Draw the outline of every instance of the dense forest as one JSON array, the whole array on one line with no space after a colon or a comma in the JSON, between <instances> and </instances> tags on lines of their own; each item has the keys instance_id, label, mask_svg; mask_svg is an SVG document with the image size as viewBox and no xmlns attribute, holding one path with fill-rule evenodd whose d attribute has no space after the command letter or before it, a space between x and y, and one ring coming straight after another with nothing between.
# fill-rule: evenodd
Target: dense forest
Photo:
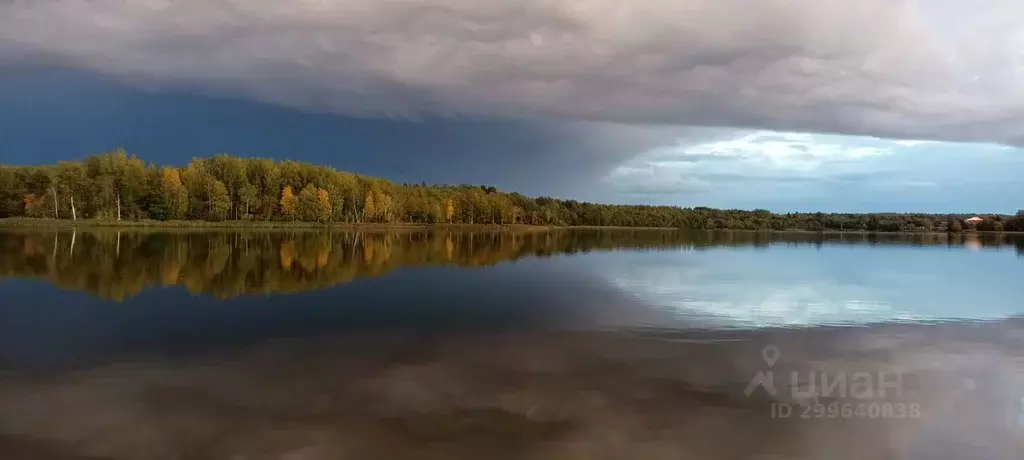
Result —
<instances>
[{"instance_id":1,"label":"dense forest","mask_svg":"<svg viewBox=\"0 0 1024 460\"><path fill-rule=\"evenodd\" d=\"M763 210L727 210L638 205L609 205L507 193L490 186L401 184L301 162L243 158L227 155L193 159L185 168L147 164L141 159L120 150L91 156L83 161L67 161L45 166L0 166L0 217L42 217L62 219L141 220L167 221L172 220L386 223L515 224L566 226L664 227L700 229L882 231L1024 231L1024 211L1014 215L983 215L983 222L970 226L963 221L971 215L790 213L776 214Z\"/></svg>"},{"instance_id":2,"label":"dense forest","mask_svg":"<svg viewBox=\"0 0 1024 460\"><path fill-rule=\"evenodd\" d=\"M193 293L211 295L220 298L313 290L384 274L401 267L434 266L480 267L535 256L623 249L697 251L719 246L821 245L856 245L869 244L1015 247L1017 254L1024 254L1024 239L995 234L886 234L858 233L846 234L738 232L610 230L596 229L581 231L455 231L443 230L363 231L336 232L320 231L166 232L112 231L16 231L0 233L0 278L30 278L47 280L63 288L88 292L99 297L121 301L154 286L183 286Z\"/></svg>"}]
</instances>

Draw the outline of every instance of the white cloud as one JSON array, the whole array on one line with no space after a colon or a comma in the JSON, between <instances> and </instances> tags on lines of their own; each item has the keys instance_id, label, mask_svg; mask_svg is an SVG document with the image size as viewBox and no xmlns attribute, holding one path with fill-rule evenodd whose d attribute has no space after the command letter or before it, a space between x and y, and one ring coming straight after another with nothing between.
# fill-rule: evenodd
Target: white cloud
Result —
<instances>
[{"instance_id":1,"label":"white cloud","mask_svg":"<svg viewBox=\"0 0 1024 460\"><path fill-rule=\"evenodd\" d=\"M735 133L732 139L717 139L654 149L626 161L610 171L604 182L619 194L619 201L646 202L653 200L663 204L736 208L764 208L784 212L794 211L1011 212L1020 207L1012 198L1019 195L1021 188L1019 177L1024 160L1020 150L984 144L931 143L908 146L901 142L874 138L813 134L761 132ZM653 186L659 193L643 193Z\"/></svg>"},{"instance_id":2,"label":"white cloud","mask_svg":"<svg viewBox=\"0 0 1024 460\"><path fill-rule=\"evenodd\" d=\"M1024 142L1024 91L1019 51L1024 29L1019 22L1024 5L1014 0L984 0L980 4L939 0L589 0L293 0L10 0L0 4L0 60L9 64L37 56L147 85L175 85L258 98L263 101L368 116L413 116L426 113L511 116L547 119L744 127L774 130L862 134L909 139L946 139L1016 143Z\"/></svg>"},{"instance_id":3,"label":"white cloud","mask_svg":"<svg viewBox=\"0 0 1024 460\"><path fill-rule=\"evenodd\" d=\"M825 181L842 181L871 179L872 172L878 174L877 165L866 160L892 155L900 145L890 141L799 133L782 133L760 131L751 133L736 133L733 138L681 144L660 148L638 156L614 168L605 179L607 183L623 192L631 194L649 194L652 189L664 194L713 189L720 194L729 188L748 188L752 183L770 184L776 188Z\"/></svg>"},{"instance_id":4,"label":"white cloud","mask_svg":"<svg viewBox=\"0 0 1024 460\"><path fill-rule=\"evenodd\" d=\"M761 131L741 136L735 139L689 145L678 147L678 153L685 155L699 155L722 156L762 163L767 167L800 171L814 171L824 162L884 155L893 153L890 148L878 146L863 146L851 145L848 139L829 140L824 136L807 133L781 133Z\"/></svg>"},{"instance_id":5,"label":"white cloud","mask_svg":"<svg viewBox=\"0 0 1024 460\"><path fill-rule=\"evenodd\" d=\"M907 147L914 147L924 145L934 144L937 143L933 141L913 140L897 140L893 142L900 146Z\"/></svg>"}]
</instances>

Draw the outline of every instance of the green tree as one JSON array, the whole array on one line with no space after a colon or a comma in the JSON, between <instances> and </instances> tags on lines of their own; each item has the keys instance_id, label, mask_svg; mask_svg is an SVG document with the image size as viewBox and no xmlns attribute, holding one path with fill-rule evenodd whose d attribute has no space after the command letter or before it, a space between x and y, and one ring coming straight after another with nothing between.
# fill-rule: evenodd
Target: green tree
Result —
<instances>
[{"instance_id":1,"label":"green tree","mask_svg":"<svg viewBox=\"0 0 1024 460\"><path fill-rule=\"evenodd\" d=\"M208 160L208 167L212 176L223 183L229 196L229 200L230 216L238 218L242 201L241 195L244 188L249 184L249 180L247 172L247 163L243 159L225 154L219 154Z\"/></svg>"},{"instance_id":2,"label":"green tree","mask_svg":"<svg viewBox=\"0 0 1024 460\"><path fill-rule=\"evenodd\" d=\"M204 219L207 214L206 206L209 201L208 194L210 188L208 184L212 180L212 176L207 169L205 161L201 159L193 159L180 174L181 180L186 190L186 195L188 198L187 210L186 214L187 218L198 220Z\"/></svg>"},{"instance_id":3,"label":"green tree","mask_svg":"<svg viewBox=\"0 0 1024 460\"><path fill-rule=\"evenodd\" d=\"M309 222L321 221L318 199L318 189L311 184L309 184L301 190L298 196L298 211L301 220Z\"/></svg>"},{"instance_id":4,"label":"green tree","mask_svg":"<svg viewBox=\"0 0 1024 460\"><path fill-rule=\"evenodd\" d=\"M240 189L239 196L241 207L239 217L247 219L251 217L251 211L253 207L259 200L259 192L257 188L250 183L246 182Z\"/></svg>"},{"instance_id":5,"label":"green tree","mask_svg":"<svg viewBox=\"0 0 1024 460\"><path fill-rule=\"evenodd\" d=\"M69 216L73 219L78 219L80 206L84 203L88 192L89 180L87 176L85 167L81 162L75 161L59 162L56 169L56 176L55 181L57 190L61 197L61 208L68 210L64 214ZM79 205L75 205L76 199Z\"/></svg>"},{"instance_id":6,"label":"green tree","mask_svg":"<svg viewBox=\"0 0 1024 460\"><path fill-rule=\"evenodd\" d=\"M188 210L188 192L181 179L181 175L177 169L172 167L165 167L160 170L160 192L165 206L166 218L173 220L186 218Z\"/></svg>"},{"instance_id":7,"label":"green tree","mask_svg":"<svg viewBox=\"0 0 1024 460\"><path fill-rule=\"evenodd\" d=\"M264 219L270 219L278 215L282 190L282 185L280 179L280 171L277 164L268 159L252 159L247 166L248 182L256 188L258 197L254 205L255 209L254 213Z\"/></svg>"},{"instance_id":8,"label":"green tree","mask_svg":"<svg viewBox=\"0 0 1024 460\"><path fill-rule=\"evenodd\" d=\"M213 179L210 184L210 188L208 192L207 215L207 220L218 221L227 219L230 213L231 205L230 196L226 187L221 181Z\"/></svg>"},{"instance_id":9,"label":"green tree","mask_svg":"<svg viewBox=\"0 0 1024 460\"><path fill-rule=\"evenodd\" d=\"M362 214L364 204L362 201L363 196L359 181L357 176L342 171L338 176L339 190L342 195L341 200L344 203L342 215L347 219L359 221Z\"/></svg>"}]
</instances>

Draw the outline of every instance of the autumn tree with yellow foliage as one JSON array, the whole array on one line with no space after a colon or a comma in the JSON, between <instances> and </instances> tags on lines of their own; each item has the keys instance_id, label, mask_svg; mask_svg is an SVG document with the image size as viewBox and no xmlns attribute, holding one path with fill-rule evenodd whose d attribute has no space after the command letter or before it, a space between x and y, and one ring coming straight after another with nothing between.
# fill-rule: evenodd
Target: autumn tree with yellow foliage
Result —
<instances>
[{"instance_id":1,"label":"autumn tree with yellow foliage","mask_svg":"<svg viewBox=\"0 0 1024 460\"><path fill-rule=\"evenodd\" d=\"M317 188L316 205L316 212L317 220L323 222L329 222L333 213L333 208L329 193L324 189Z\"/></svg>"},{"instance_id":2,"label":"autumn tree with yellow foliage","mask_svg":"<svg viewBox=\"0 0 1024 460\"><path fill-rule=\"evenodd\" d=\"M377 212L377 210L373 194L372 192L367 192L364 199L364 203L362 213L364 221L370 222L374 222Z\"/></svg>"},{"instance_id":3,"label":"autumn tree with yellow foliage","mask_svg":"<svg viewBox=\"0 0 1024 460\"><path fill-rule=\"evenodd\" d=\"M281 194L280 207L282 215L291 220L295 220L298 212L298 199L295 195L291 186L285 186Z\"/></svg>"},{"instance_id":4,"label":"autumn tree with yellow foliage","mask_svg":"<svg viewBox=\"0 0 1024 460\"><path fill-rule=\"evenodd\" d=\"M455 209L454 202L450 199L445 200L445 217L447 223L452 223L455 216Z\"/></svg>"}]
</instances>

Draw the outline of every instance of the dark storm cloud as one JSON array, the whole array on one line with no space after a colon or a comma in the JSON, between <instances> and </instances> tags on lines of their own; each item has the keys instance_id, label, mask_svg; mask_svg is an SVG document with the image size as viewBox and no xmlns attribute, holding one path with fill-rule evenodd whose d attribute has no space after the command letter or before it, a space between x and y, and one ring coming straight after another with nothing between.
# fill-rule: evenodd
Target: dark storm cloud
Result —
<instances>
[{"instance_id":1,"label":"dark storm cloud","mask_svg":"<svg viewBox=\"0 0 1024 460\"><path fill-rule=\"evenodd\" d=\"M634 153L633 148L649 148L685 131L677 129L647 128L602 124L430 118L417 121L347 117L312 113L254 101L132 89L89 73L49 68L0 71L0 163L39 164L74 158L122 147L152 162L182 165L193 157L226 152L249 157L260 156L328 164L344 170L386 177L397 182L467 183L492 185L531 194L595 196L602 190L578 187Z\"/></svg>"},{"instance_id":2,"label":"dark storm cloud","mask_svg":"<svg viewBox=\"0 0 1024 460\"><path fill-rule=\"evenodd\" d=\"M265 102L369 117L413 117L431 114L511 117L542 121L597 122L745 127L804 132L830 132L916 139L974 140L1020 144L1024 139L1024 95L1018 84L1022 4L1013 0L984 0L974 3L937 0L588 0L295 0L15 0L0 4L0 61L44 57L141 85L185 88L249 97Z\"/></svg>"}]
</instances>

